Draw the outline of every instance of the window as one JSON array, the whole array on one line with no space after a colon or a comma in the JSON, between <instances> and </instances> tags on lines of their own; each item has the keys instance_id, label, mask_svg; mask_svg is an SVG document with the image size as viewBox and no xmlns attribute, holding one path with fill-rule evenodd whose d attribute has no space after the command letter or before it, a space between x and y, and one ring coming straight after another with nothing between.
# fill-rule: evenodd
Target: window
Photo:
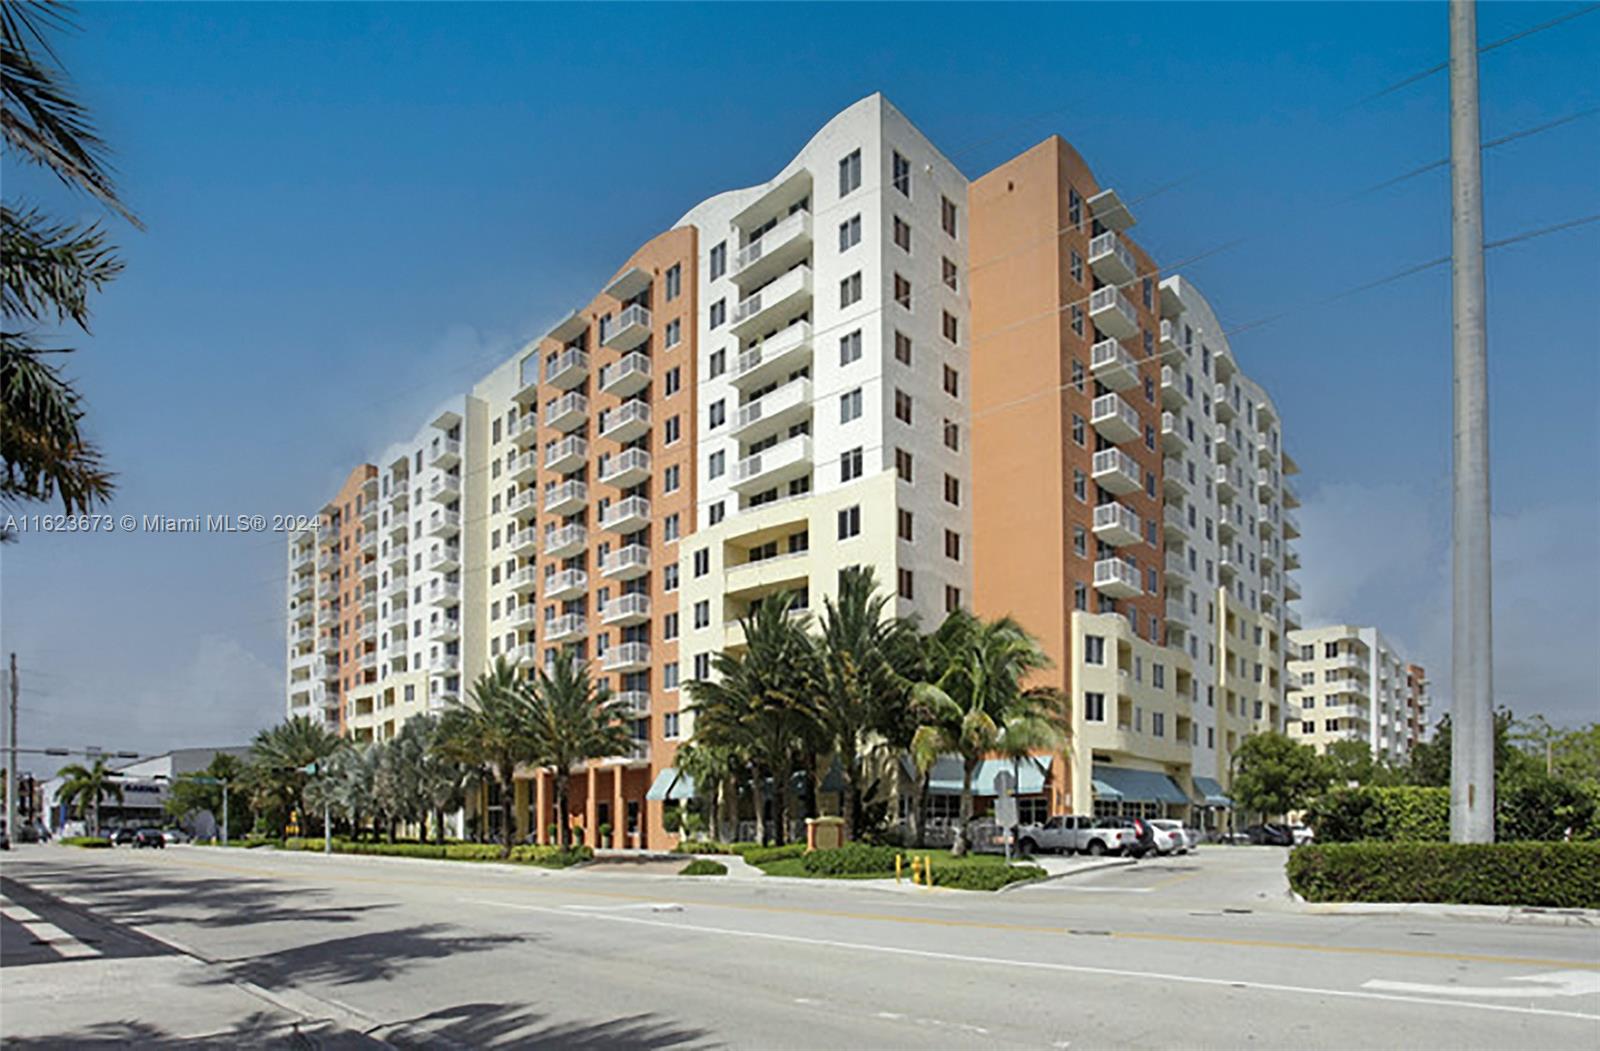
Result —
<instances>
[{"instance_id":1,"label":"window","mask_svg":"<svg viewBox=\"0 0 1600 1051\"><path fill-rule=\"evenodd\" d=\"M669 564L663 567L663 590L667 592L677 591L679 583L679 567L675 564Z\"/></svg>"},{"instance_id":2,"label":"window","mask_svg":"<svg viewBox=\"0 0 1600 1051\"><path fill-rule=\"evenodd\" d=\"M914 600L914 577L911 570L906 568L899 568L897 575L897 592L900 598L907 600Z\"/></svg>"},{"instance_id":3,"label":"window","mask_svg":"<svg viewBox=\"0 0 1600 1051\"><path fill-rule=\"evenodd\" d=\"M719 524L723 521L725 513L725 507L721 500L711 505L709 512L709 524L713 526Z\"/></svg>"},{"instance_id":4,"label":"window","mask_svg":"<svg viewBox=\"0 0 1600 1051\"><path fill-rule=\"evenodd\" d=\"M1165 717L1164 713L1158 712L1152 712L1151 717L1151 732L1153 736L1161 737L1165 737Z\"/></svg>"},{"instance_id":5,"label":"window","mask_svg":"<svg viewBox=\"0 0 1600 1051\"><path fill-rule=\"evenodd\" d=\"M704 680L709 679L711 671L710 658L710 653L695 654L693 659L694 677L698 680Z\"/></svg>"},{"instance_id":6,"label":"window","mask_svg":"<svg viewBox=\"0 0 1600 1051\"><path fill-rule=\"evenodd\" d=\"M862 295L862 278L859 271L840 281L840 304L841 308L850 306L859 301Z\"/></svg>"},{"instance_id":7,"label":"window","mask_svg":"<svg viewBox=\"0 0 1600 1051\"><path fill-rule=\"evenodd\" d=\"M958 562L961 558L961 544L959 534L953 531L945 530L945 554L949 558Z\"/></svg>"},{"instance_id":8,"label":"window","mask_svg":"<svg viewBox=\"0 0 1600 1051\"><path fill-rule=\"evenodd\" d=\"M1160 663L1152 663L1152 686L1158 689L1164 689L1165 683L1165 666ZM1152 586L1149 590L1154 594L1155 590Z\"/></svg>"},{"instance_id":9,"label":"window","mask_svg":"<svg viewBox=\"0 0 1600 1051\"><path fill-rule=\"evenodd\" d=\"M960 506L960 480L954 476L946 474L944 480L944 497L947 502L956 506Z\"/></svg>"},{"instance_id":10,"label":"window","mask_svg":"<svg viewBox=\"0 0 1600 1051\"><path fill-rule=\"evenodd\" d=\"M841 482L848 482L863 475L863 450L860 446L845 452L841 457Z\"/></svg>"},{"instance_id":11,"label":"window","mask_svg":"<svg viewBox=\"0 0 1600 1051\"><path fill-rule=\"evenodd\" d=\"M1071 364L1071 381L1073 388L1079 392L1084 392L1086 387L1086 371L1082 361L1074 359Z\"/></svg>"},{"instance_id":12,"label":"window","mask_svg":"<svg viewBox=\"0 0 1600 1051\"><path fill-rule=\"evenodd\" d=\"M709 328L716 329L726 322L726 299L720 299L710 305L709 318Z\"/></svg>"},{"instance_id":13,"label":"window","mask_svg":"<svg viewBox=\"0 0 1600 1051\"><path fill-rule=\"evenodd\" d=\"M726 264L727 246L725 241L719 243L710 250L709 257L709 279L715 281L726 272Z\"/></svg>"},{"instance_id":14,"label":"window","mask_svg":"<svg viewBox=\"0 0 1600 1051\"><path fill-rule=\"evenodd\" d=\"M1074 496L1081 502L1087 503L1088 498L1087 491L1087 476L1080 470L1074 469L1073 490Z\"/></svg>"},{"instance_id":15,"label":"window","mask_svg":"<svg viewBox=\"0 0 1600 1051\"><path fill-rule=\"evenodd\" d=\"M709 626L710 620L710 605L709 600L702 600L694 603L693 608L693 625L695 629L703 629Z\"/></svg>"},{"instance_id":16,"label":"window","mask_svg":"<svg viewBox=\"0 0 1600 1051\"><path fill-rule=\"evenodd\" d=\"M702 578L710 573L710 549L701 549L694 552L693 557L693 573L696 578Z\"/></svg>"},{"instance_id":17,"label":"window","mask_svg":"<svg viewBox=\"0 0 1600 1051\"><path fill-rule=\"evenodd\" d=\"M1073 535L1073 544L1074 554L1079 557L1087 557L1088 550L1087 545L1087 532L1082 525L1075 525Z\"/></svg>"},{"instance_id":18,"label":"window","mask_svg":"<svg viewBox=\"0 0 1600 1051\"><path fill-rule=\"evenodd\" d=\"M1302 734L1315 734L1315 721L1302 721L1299 725Z\"/></svg>"},{"instance_id":19,"label":"window","mask_svg":"<svg viewBox=\"0 0 1600 1051\"><path fill-rule=\"evenodd\" d=\"M666 444L672 444L679 440L681 436L681 424L680 417L675 415L666 420L664 426L664 437Z\"/></svg>"},{"instance_id":20,"label":"window","mask_svg":"<svg viewBox=\"0 0 1600 1051\"><path fill-rule=\"evenodd\" d=\"M677 345L681 342L681 319L675 319L667 323L665 330L665 345L669 349Z\"/></svg>"},{"instance_id":21,"label":"window","mask_svg":"<svg viewBox=\"0 0 1600 1051\"><path fill-rule=\"evenodd\" d=\"M861 183L861 151L857 149L841 159L839 163L839 196L843 197L857 189Z\"/></svg>"},{"instance_id":22,"label":"window","mask_svg":"<svg viewBox=\"0 0 1600 1051\"><path fill-rule=\"evenodd\" d=\"M894 278L894 298L896 303L907 310L912 310L912 291L910 282L902 275L895 273Z\"/></svg>"},{"instance_id":23,"label":"window","mask_svg":"<svg viewBox=\"0 0 1600 1051\"><path fill-rule=\"evenodd\" d=\"M908 509L899 509L897 513L897 535L899 539L909 542L914 542L914 514Z\"/></svg>"},{"instance_id":24,"label":"window","mask_svg":"<svg viewBox=\"0 0 1600 1051\"><path fill-rule=\"evenodd\" d=\"M1070 255L1070 273L1074 281L1080 284L1084 282L1083 258L1074 248Z\"/></svg>"},{"instance_id":25,"label":"window","mask_svg":"<svg viewBox=\"0 0 1600 1051\"><path fill-rule=\"evenodd\" d=\"M666 371L664 382L664 395L669 397L677 393L681 388L681 366L674 366Z\"/></svg>"},{"instance_id":26,"label":"window","mask_svg":"<svg viewBox=\"0 0 1600 1051\"><path fill-rule=\"evenodd\" d=\"M847 423L859 418L862 414L863 401L861 388L857 388L840 396L840 423Z\"/></svg>"},{"instance_id":27,"label":"window","mask_svg":"<svg viewBox=\"0 0 1600 1051\"><path fill-rule=\"evenodd\" d=\"M1069 186L1068 205L1068 221L1077 229L1082 229L1082 199L1076 190Z\"/></svg>"},{"instance_id":28,"label":"window","mask_svg":"<svg viewBox=\"0 0 1600 1051\"><path fill-rule=\"evenodd\" d=\"M842 509L838 513L838 540L845 540L859 535L861 529L860 506L856 505Z\"/></svg>"},{"instance_id":29,"label":"window","mask_svg":"<svg viewBox=\"0 0 1600 1051\"><path fill-rule=\"evenodd\" d=\"M902 481L909 483L913 482L913 458L911 453L903 449L895 448L895 467L897 475Z\"/></svg>"},{"instance_id":30,"label":"window","mask_svg":"<svg viewBox=\"0 0 1600 1051\"><path fill-rule=\"evenodd\" d=\"M680 672L678 663L674 661L663 665L662 687L667 690L674 690L678 688Z\"/></svg>"},{"instance_id":31,"label":"window","mask_svg":"<svg viewBox=\"0 0 1600 1051\"><path fill-rule=\"evenodd\" d=\"M662 639L668 641L679 638L679 612L672 612L664 615L662 623Z\"/></svg>"},{"instance_id":32,"label":"window","mask_svg":"<svg viewBox=\"0 0 1600 1051\"><path fill-rule=\"evenodd\" d=\"M910 162L895 150L892 154L892 186L909 199L911 195L911 169Z\"/></svg>"},{"instance_id":33,"label":"window","mask_svg":"<svg viewBox=\"0 0 1600 1051\"><path fill-rule=\"evenodd\" d=\"M912 339L902 332L896 331L894 343L894 355L897 361L909 367L912 363Z\"/></svg>"},{"instance_id":34,"label":"window","mask_svg":"<svg viewBox=\"0 0 1600 1051\"><path fill-rule=\"evenodd\" d=\"M861 239L861 218L859 213L839 225L839 251L843 252L858 244Z\"/></svg>"},{"instance_id":35,"label":"window","mask_svg":"<svg viewBox=\"0 0 1600 1051\"><path fill-rule=\"evenodd\" d=\"M501 420L497 418L493 421L492 432L492 441L498 443L501 439L501 429L502 425Z\"/></svg>"},{"instance_id":36,"label":"window","mask_svg":"<svg viewBox=\"0 0 1600 1051\"><path fill-rule=\"evenodd\" d=\"M960 446L959 433L959 424L946 418L943 422L943 441L946 447L953 451L959 451Z\"/></svg>"},{"instance_id":37,"label":"window","mask_svg":"<svg viewBox=\"0 0 1600 1051\"><path fill-rule=\"evenodd\" d=\"M1105 722L1105 697L1103 693L1097 692L1084 692L1084 717L1086 721L1095 722Z\"/></svg>"},{"instance_id":38,"label":"window","mask_svg":"<svg viewBox=\"0 0 1600 1051\"><path fill-rule=\"evenodd\" d=\"M725 470L725 452L720 450L712 453L708 460L708 477L713 478L721 477Z\"/></svg>"},{"instance_id":39,"label":"window","mask_svg":"<svg viewBox=\"0 0 1600 1051\"><path fill-rule=\"evenodd\" d=\"M1071 429L1072 441L1081 447L1086 445L1086 420L1080 414L1074 413L1072 417Z\"/></svg>"},{"instance_id":40,"label":"window","mask_svg":"<svg viewBox=\"0 0 1600 1051\"><path fill-rule=\"evenodd\" d=\"M1086 664L1101 666L1105 664L1105 640L1103 636L1085 634L1084 639L1084 660Z\"/></svg>"},{"instance_id":41,"label":"window","mask_svg":"<svg viewBox=\"0 0 1600 1051\"><path fill-rule=\"evenodd\" d=\"M708 413L708 429L714 429L726 422L726 406L725 399L718 399L709 406Z\"/></svg>"},{"instance_id":42,"label":"window","mask_svg":"<svg viewBox=\"0 0 1600 1051\"><path fill-rule=\"evenodd\" d=\"M957 205L947 198L941 197L941 226L945 233L952 237L958 237L958 216Z\"/></svg>"},{"instance_id":43,"label":"window","mask_svg":"<svg viewBox=\"0 0 1600 1051\"><path fill-rule=\"evenodd\" d=\"M895 392L894 405L895 418L908 425L912 424L912 400L910 396L897 388Z\"/></svg>"},{"instance_id":44,"label":"window","mask_svg":"<svg viewBox=\"0 0 1600 1051\"><path fill-rule=\"evenodd\" d=\"M663 524L663 537L665 541L670 542L678 540L681 534L681 520L679 514L675 512L665 518Z\"/></svg>"},{"instance_id":45,"label":"window","mask_svg":"<svg viewBox=\"0 0 1600 1051\"><path fill-rule=\"evenodd\" d=\"M952 397L959 397L959 373L951 366L945 365L943 369L943 390Z\"/></svg>"},{"instance_id":46,"label":"window","mask_svg":"<svg viewBox=\"0 0 1600 1051\"><path fill-rule=\"evenodd\" d=\"M846 366L860 359L862 355L862 332L858 329L840 338L839 346L841 367Z\"/></svg>"},{"instance_id":47,"label":"window","mask_svg":"<svg viewBox=\"0 0 1600 1051\"><path fill-rule=\"evenodd\" d=\"M674 264L666 271L664 280L665 288L665 297L668 302L677 298L681 293L681 264Z\"/></svg>"},{"instance_id":48,"label":"window","mask_svg":"<svg viewBox=\"0 0 1600 1051\"><path fill-rule=\"evenodd\" d=\"M896 215L892 221L892 238L895 245L908 254L911 252L911 229L908 223Z\"/></svg>"},{"instance_id":49,"label":"window","mask_svg":"<svg viewBox=\"0 0 1600 1051\"><path fill-rule=\"evenodd\" d=\"M958 290L959 283L957 266L955 262L946 257L942 261L942 279L945 285L952 290Z\"/></svg>"},{"instance_id":50,"label":"window","mask_svg":"<svg viewBox=\"0 0 1600 1051\"><path fill-rule=\"evenodd\" d=\"M710 355L709 362L709 368L710 378L715 378L723 374L726 370L726 349L719 349Z\"/></svg>"},{"instance_id":51,"label":"window","mask_svg":"<svg viewBox=\"0 0 1600 1051\"><path fill-rule=\"evenodd\" d=\"M1073 304L1070 310L1070 322L1072 330L1076 335L1081 336L1085 335L1085 316L1081 305Z\"/></svg>"}]
</instances>

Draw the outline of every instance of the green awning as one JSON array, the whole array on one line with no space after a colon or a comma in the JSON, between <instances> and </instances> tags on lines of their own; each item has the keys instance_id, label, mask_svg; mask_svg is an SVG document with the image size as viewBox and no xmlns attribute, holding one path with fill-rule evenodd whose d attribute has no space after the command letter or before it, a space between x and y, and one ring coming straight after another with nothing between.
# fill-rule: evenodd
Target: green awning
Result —
<instances>
[{"instance_id":1,"label":"green awning","mask_svg":"<svg viewBox=\"0 0 1600 1051\"><path fill-rule=\"evenodd\" d=\"M1201 797L1200 801L1207 806L1231 808L1233 804L1231 798L1226 795L1218 782L1210 778L1195 776L1193 780L1195 791Z\"/></svg>"},{"instance_id":2,"label":"green awning","mask_svg":"<svg viewBox=\"0 0 1600 1051\"><path fill-rule=\"evenodd\" d=\"M659 772L647 792L647 799L661 801L680 801L692 798L694 794L694 784L690 777L679 772L676 768L668 767Z\"/></svg>"},{"instance_id":3,"label":"green awning","mask_svg":"<svg viewBox=\"0 0 1600 1051\"><path fill-rule=\"evenodd\" d=\"M1036 795L1044 792L1045 780L1053 760L1053 756L1043 755L1018 760L1000 759L983 760L974 774L972 785L974 797L994 797L996 793L994 787L995 776L1003 771L1016 776L1015 795ZM959 756L945 755L936 760L931 770L928 790L931 794L948 795L959 795L962 789L964 766Z\"/></svg>"},{"instance_id":4,"label":"green awning","mask_svg":"<svg viewBox=\"0 0 1600 1051\"><path fill-rule=\"evenodd\" d=\"M1097 764L1093 768L1093 780L1104 783L1116 791L1122 799L1133 802L1149 802L1179 804L1191 804L1191 800L1170 776L1165 773Z\"/></svg>"}]
</instances>

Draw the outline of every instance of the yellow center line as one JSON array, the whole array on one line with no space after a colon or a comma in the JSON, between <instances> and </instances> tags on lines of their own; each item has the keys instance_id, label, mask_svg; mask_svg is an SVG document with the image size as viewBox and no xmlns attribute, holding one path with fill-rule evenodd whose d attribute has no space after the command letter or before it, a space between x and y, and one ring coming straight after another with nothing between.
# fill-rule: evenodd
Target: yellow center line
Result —
<instances>
[{"instance_id":1,"label":"yellow center line","mask_svg":"<svg viewBox=\"0 0 1600 1051\"><path fill-rule=\"evenodd\" d=\"M1367 946L1343 946L1257 939L1133 931L1107 931L1104 936L1121 940L1263 949L1337 955L1386 957L1494 964L1522 967L1569 968L1600 970L1600 962ZM912 916L811 907L730 902L690 898L686 904L750 912L822 917L905 925L1059 935L1071 935L1074 928L943 917ZM469 890L479 894L491 889L542 895L572 895L635 902L659 901L661 896L573 887L569 886L547 887L511 882L487 888L483 883L387 877L377 886L369 878L313 873L315 881L356 885L368 890L386 886L412 886L425 888ZM197 867L272 878L283 878L283 871L215 863L186 856L180 862Z\"/></svg>"}]
</instances>

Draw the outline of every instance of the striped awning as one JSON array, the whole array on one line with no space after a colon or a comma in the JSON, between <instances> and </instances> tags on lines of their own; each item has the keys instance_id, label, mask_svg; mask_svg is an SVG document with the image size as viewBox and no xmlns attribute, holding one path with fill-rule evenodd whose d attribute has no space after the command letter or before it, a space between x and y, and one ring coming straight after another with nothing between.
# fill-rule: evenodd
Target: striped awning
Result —
<instances>
[{"instance_id":1,"label":"striped awning","mask_svg":"<svg viewBox=\"0 0 1600 1051\"><path fill-rule=\"evenodd\" d=\"M694 783L688 775L682 774L674 767L668 767L659 772L647 792L647 799L661 801L681 801L694 797Z\"/></svg>"},{"instance_id":2,"label":"striped awning","mask_svg":"<svg viewBox=\"0 0 1600 1051\"><path fill-rule=\"evenodd\" d=\"M1231 798L1227 796L1217 781L1210 778L1195 776L1193 780L1195 792L1200 798L1200 802L1207 806L1231 808L1233 804Z\"/></svg>"},{"instance_id":3,"label":"striped awning","mask_svg":"<svg viewBox=\"0 0 1600 1051\"><path fill-rule=\"evenodd\" d=\"M1118 798L1132 802L1146 802L1180 804L1189 804L1193 802L1171 777L1161 772L1095 764L1093 768L1093 781L1105 783L1119 794L1108 798Z\"/></svg>"},{"instance_id":4,"label":"striped awning","mask_svg":"<svg viewBox=\"0 0 1600 1051\"><path fill-rule=\"evenodd\" d=\"M981 761L973 776L972 789L975 797L992 797L996 795L994 786L995 776L1003 771L1016 777L1015 795L1035 795L1044 792L1046 778L1054 757L1042 754L1015 761L1007 759L990 759ZM946 755L936 760L930 772L928 790L930 794L957 795L962 791L964 768L960 756Z\"/></svg>"}]
</instances>

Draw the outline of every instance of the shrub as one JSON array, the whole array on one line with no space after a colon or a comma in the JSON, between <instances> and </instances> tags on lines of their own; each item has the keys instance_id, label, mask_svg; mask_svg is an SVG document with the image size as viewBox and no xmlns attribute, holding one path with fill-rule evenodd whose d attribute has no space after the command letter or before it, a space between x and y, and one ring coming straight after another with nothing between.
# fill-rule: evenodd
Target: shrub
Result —
<instances>
[{"instance_id":1,"label":"shrub","mask_svg":"<svg viewBox=\"0 0 1600 1051\"><path fill-rule=\"evenodd\" d=\"M673 852L685 854L742 854L761 845L749 842L738 842L730 843L708 840L683 840L674 846Z\"/></svg>"},{"instance_id":2,"label":"shrub","mask_svg":"<svg viewBox=\"0 0 1600 1051\"><path fill-rule=\"evenodd\" d=\"M1287 869L1290 886L1309 902L1429 902L1453 904L1515 905L1564 908L1600 908L1600 843L1524 842L1485 844L1400 842L1320 844L1301 846L1290 853Z\"/></svg>"},{"instance_id":3,"label":"shrub","mask_svg":"<svg viewBox=\"0 0 1600 1051\"><path fill-rule=\"evenodd\" d=\"M673 806L669 806L664 809L662 817L663 828L670 834L678 834L682 826L682 812L680 808Z\"/></svg>"},{"instance_id":4,"label":"shrub","mask_svg":"<svg viewBox=\"0 0 1600 1051\"><path fill-rule=\"evenodd\" d=\"M1588 839L1594 836L1596 807L1593 799L1578 785L1539 773L1498 788L1496 835L1501 840L1563 840L1570 831L1575 838Z\"/></svg>"},{"instance_id":5,"label":"shrub","mask_svg":"<svg viewBox=\"0 0 1600 1051\"><path fill-rule=\"evenodd\" d=\"M893 848L856 843L847 843L837 848L813 851L802 855L799 859L803 868L808 874L819 876L886 875L894 873L896 852Z\"/></svg>"},{"instance_id":6,"label":"shrub","mask_svg":"<svg viewBox=\"0 0 1600 1051\"><path fill-rule=\"evenodd\" d=\"M931 867L934 885L969 890L994 891L1015 882L1042 878L1047 874L1044 869L1033 865L983 865L947 864L943 866L936 862Z\"/></svg>"},{"instance_id":7,"label":"shrub","mask_svg":"<svg viewBox=\"0 0 1600 1051\"><path fill-rule=\"evenodd\" d=\"M514 862L552 868L567 867L592 860L594 855L592 848L580 846L570 847L564 850L557 845L526 845L513 848L510 859Z\"/></svg>"},{"instance_id":8,"label":"shrub","mask_svg":"<svg viewBox=\"0 0 1600 1051\"><path fill-rule=\"evenodd\" d=\"M713 860L700 858L692 861L683 867L678 874L688 876L720 876L728 874L726 864Z\"/></svg>"},{"instance_id":9,"label":"shrub","mask_svg":"<svg viewBox=\"0 0 1600 1051\"><path fill-rule=\"evenodd\" d=\"M797 843L782 846L760 847L753 846L741 852L743 859L751 865L760 866L777 861L802 857L807 851L805 844Z\"/></svg>"},{"instance_id":10,"label":"shrub","mask_svg":"<svg viewBox=\"0 0 1600 1051\"><path fill-rule=\"evenodd\" d=\"M64 838L59 841L64 845L90 849L110 848L112 844L109 838L93 836L73 836Z\"/></svg>"},{"instance_id":11,"label":"shrub","mask_svg":"<svg viewBox=\"0 0 1600 1051\"><path fill-rule=\"evenodd\" d=\"M1449 832L1449 790L1445 788L1409 786L1389 787L1365 786L1357 788L1339 788L1323 793L1307 811L1307 821L1315 830L1319 842L1328 843L1367 841L1447 841Z\"/></svg>"}]
</instances>

